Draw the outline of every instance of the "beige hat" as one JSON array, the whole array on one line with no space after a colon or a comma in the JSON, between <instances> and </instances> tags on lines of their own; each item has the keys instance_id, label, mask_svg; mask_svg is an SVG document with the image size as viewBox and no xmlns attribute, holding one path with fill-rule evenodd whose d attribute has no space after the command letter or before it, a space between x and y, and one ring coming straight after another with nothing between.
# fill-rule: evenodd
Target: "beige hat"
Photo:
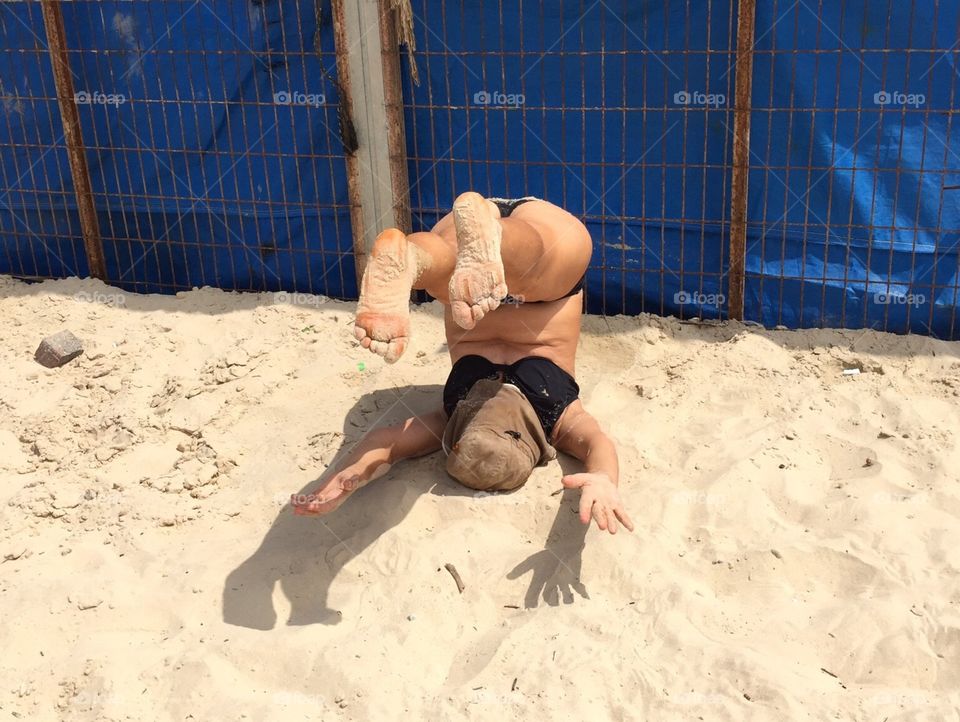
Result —
<instances>
[{"instance_id":1,"label":"beige hat","mask_svg":"<svg viewBox=\"0 0 960 722\"><path fill-rule=\"evenodd\" d=\"M532 406L517 387L494 379L482 379L474 384L466 398L459 402L448 422L443 437L443 447L448 456L446 468L449 474L469 488L488 491L504 491L516 489L525 482L534 468L556 457L556 452L547 440L540 422Z\"/></svg>"}]
</instances>

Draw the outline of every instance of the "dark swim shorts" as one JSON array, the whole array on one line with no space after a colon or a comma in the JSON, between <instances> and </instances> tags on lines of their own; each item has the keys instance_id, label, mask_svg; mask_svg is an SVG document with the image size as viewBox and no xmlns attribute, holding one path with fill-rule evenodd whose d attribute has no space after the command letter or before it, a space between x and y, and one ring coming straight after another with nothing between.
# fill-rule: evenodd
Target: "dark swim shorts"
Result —
<instances>
[{"instance_id":1,"label":"dark swim shorts","mask_svg":"<svg viewBox=\"0 0 960 722\"><path fill-rule=\"evenodd\" d=\"M551 437L555 426L563 412L579 396L579 387L574 378L550 360L536 356L526 357L512 364L496 364L479 355L467 355L458 360L453 366L446 382L443 395L444 408L449 418L460 401L464 399L477 381L488 378L499 379L520 389L535 411L548 441Z\"/></svg>"}]
</instances>

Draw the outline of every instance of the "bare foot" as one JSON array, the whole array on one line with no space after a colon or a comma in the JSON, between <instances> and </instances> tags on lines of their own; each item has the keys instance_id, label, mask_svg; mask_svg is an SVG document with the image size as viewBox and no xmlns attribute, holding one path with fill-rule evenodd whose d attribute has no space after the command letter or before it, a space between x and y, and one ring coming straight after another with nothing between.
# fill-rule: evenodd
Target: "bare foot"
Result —
<instances>
[{"instance_id":1,"label":"bare foot","mask_svg":"<svg viewBox=\"0 0 960 722\"><path fill-rule=\"evenodd\" d=\"M405 352L409 335L409 297L416 275L415 249L399 229L387 229L377 236L363 276L354 332L362 346L383 357L389 364L394 362Z\"/></svg>"},{"instance_id":2,"label":"bare foot","mask_svg":"<svg viewBox=\"0 0 960 722\"><path fill-rule=\"evenodd\" d=\"M504 270L500 253L502 232L495 206L476 193L468 192L460 195L454 203L453 210L458 246L456 266L449 282L449 290L451 313L456 323L463 328L472 329L486 314L495 310L507 294Z\"/></svg>"}]
</instances>

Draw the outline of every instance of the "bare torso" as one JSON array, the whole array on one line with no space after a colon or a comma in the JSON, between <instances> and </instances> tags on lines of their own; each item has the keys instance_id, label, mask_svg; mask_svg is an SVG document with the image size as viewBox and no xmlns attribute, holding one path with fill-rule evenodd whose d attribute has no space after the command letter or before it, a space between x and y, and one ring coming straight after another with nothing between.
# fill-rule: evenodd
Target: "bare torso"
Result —
<instances>
[{"instance_id":1,"label":"bare torso","mask_svg":"<svg viewBox=\"0 0 960 722\"><path fill-rule=\"evenodd\" d=\"M478 354L497 364L509 364L528 356L539 356L551 360L575 378L575 357L579 339L582 308L582 292L573 296L550 302L501 306L486 316L472 329L467 331L454 322L449 306L445 306L445 330L452 363L467 355Z\"/></svg>"}]
</instances>

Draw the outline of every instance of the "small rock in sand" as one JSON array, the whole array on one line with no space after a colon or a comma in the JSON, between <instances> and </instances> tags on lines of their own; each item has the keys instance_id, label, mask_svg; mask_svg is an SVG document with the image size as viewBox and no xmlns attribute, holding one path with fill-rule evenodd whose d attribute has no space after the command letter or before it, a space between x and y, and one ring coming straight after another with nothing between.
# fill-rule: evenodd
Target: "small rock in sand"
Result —
<instances>
[{"instance_id":1,"label":"small rock in sand","mask_svg":"<svg viewBox=\"0 0 960 722\"><path fill-rule=\"evenodd\" d=\"M84 611L96 608L104 602L100 597L86 594L68 595L68 601L73 604L76 605L79 610Z\"/></svg>"},{"instance_id":2,"label":"small rock in sand","mask_svg":"<svg viewBox=\"0 0 960 722\"><path fill-rule=\"evenodd\" d=\"M48 368L57 368L73 360L83 353L83 348L79 339L67 329L47 337L43 340L35 352L35 361Z\"/></svg>"}]
</instances>

